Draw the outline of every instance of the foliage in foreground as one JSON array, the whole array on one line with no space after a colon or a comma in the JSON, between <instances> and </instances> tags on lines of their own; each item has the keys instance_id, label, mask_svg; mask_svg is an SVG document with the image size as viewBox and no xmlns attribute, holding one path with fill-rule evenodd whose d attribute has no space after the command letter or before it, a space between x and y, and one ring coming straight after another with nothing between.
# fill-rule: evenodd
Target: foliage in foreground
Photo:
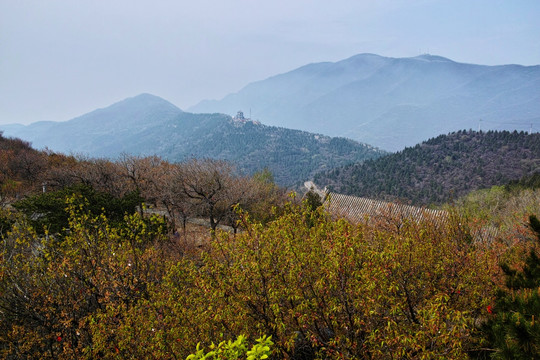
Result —
<instances>
[{"instance_id":1,"label":"foliage in foreground","mask_svg":"<svg viewBox=\"0 0 540 360\"><path fill-rule=\"evenodd\" d=\"M148 296L148 285L161 279L165 270L159 260L158 249L153 245L162 238L165 226L162 220L156 217L144 219L137 213L125 216L121 227L114 227L104 215L94 215L87 211L87 203L74 195L68 200L69 230L65 236L59 239L46 233L41 237L22 219L13 225L12 232L4 236L0 253L0 355L4 358L28 359L39 358L82 358L101 357L102 353L93 351L96 337L92 334L94 317L108 307L129 308Z\"/></svg>"},{"instance_id":2,"label":"foliage in foreground","mask_svg":"<svg viewBox=\"0 0 540 360\"><path fill-rule=\"evenodd\" d=\"M267 359L271 353L270 348L273 344L270 337L264 336L256 340L256 343L249 349L247 348L246 339L243 335L239 335L235 341L221 341L218 345L212 344L210 346L210 351L206 353L203 349L200 348L200 344L197 344L196 352L188 356L185 360L202 360L206 359L223 360L234 360L238 359L255 360L260 360Z\"/></svg>"},{"instance_id":3,"label":"foliage in foreground","mask_svg":"<svg viewBox=\"0 0 540 360\"><path fill-rule=\"evenodd\" d=\"M80 198L72 197L68 202L68 230L61 240L46 233L39 237L23 218L13 220L12 231L4 235L0 256L0 357L7 359L46 359L187 358L197 346L207 347L243 333L249 342L264 335L272 336L274 358L307 359L321 358L330 359L442 358L463 359L479 347L477 321L489 317L488 307L492 302L500 271L495 246L474 242L465 225L454 219L446 223L400 221L369 225L353 225L343 220L333 220L323 210L290 204L265 225L251 220L247 214L239 213L244 231L237 234L219 233L202 255L181 258L170 250L164 222L157 217L143 218L140 214L126 215L121 223L109 221L106 216L92 213Z\"/></svg>"}]
</instances>

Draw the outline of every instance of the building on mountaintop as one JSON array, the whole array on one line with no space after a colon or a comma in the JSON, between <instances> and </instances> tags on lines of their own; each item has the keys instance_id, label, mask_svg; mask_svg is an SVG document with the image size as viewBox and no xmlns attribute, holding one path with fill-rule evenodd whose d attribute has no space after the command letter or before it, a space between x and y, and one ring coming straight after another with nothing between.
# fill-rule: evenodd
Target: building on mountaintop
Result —
<instances>
[{"instance_id":1,"label":"building on mountaintop","mask_svg":"<svg viewBox=\"0 0 540 360\"><path fill-rule=\"evenodd\" d=\"M244 124L248 122L251 122L255 124L260 125L260 123L259 121L255 121L250 118L247 118L245 117L243 112L239 110L236 115L232 118L234 122Z\"/></svg>"},{"instance_id":2,"label":"building on mountaintop","mask_svg":"<svg viewBox=\"0 0 540 360\"><path fill-rule=\"evenodd\" d=\"M246 120L242 111L238 111L236 116L233 118L236 120Z\"/></svg>"}]
</instances>

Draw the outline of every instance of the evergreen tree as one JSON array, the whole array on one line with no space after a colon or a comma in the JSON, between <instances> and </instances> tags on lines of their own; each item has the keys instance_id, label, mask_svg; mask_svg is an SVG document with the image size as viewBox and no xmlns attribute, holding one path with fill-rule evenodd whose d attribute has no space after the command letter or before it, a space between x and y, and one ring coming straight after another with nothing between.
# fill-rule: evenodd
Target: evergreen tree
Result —
<instances>
[{"instance_id":1,"label":"evergreen tree","mask_svg":"<svg viewBox=\"0 0 540 360\"><path fill-rule=\"evenodd\" d=\"M29 218L35 230L40 234L44 233L45 229L52 234L59 234L69 227L69 214L66 210L67 205L66 200L75 194L80 196L81 204L86 202L87 209L93 214L105 214L112 222L122 222L125 214L130 214L136 211L136 207L143 201L138 192L132 192L128 193L122 197L118 198L104 192L96 191L92 186L81 184L76 184L56 191L35 195L19 201L12 206L19 210Z\"/></svg>"},{"instance_id":2,"label":"evergreen tree","mask_svg":"<svg viewBox=\"0 0 540 360\"><path fill-rule=\"evenodd\" d=\"M498 292L495 306L487 308L490 318L484 325L482 329L486 338L489 350L482 352L481 357L490 357L496 359L540 359L540 258L537 253L540 243L540 222L536 216L531 215L529 219L529 225L537 237L535 245L530 251L522 270L513 269L505 264L501 266L506 278L507 289Z\"/></svg>"}]
</instances>

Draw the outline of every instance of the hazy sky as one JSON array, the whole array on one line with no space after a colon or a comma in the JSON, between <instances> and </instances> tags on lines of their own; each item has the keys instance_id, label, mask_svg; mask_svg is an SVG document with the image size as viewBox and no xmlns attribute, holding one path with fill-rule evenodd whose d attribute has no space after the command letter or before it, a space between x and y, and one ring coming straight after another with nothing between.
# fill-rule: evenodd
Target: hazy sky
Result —
<instances>
[{"instance_id":1,"label":"hazy sky","mask_svg":"<svg viewBox=\"0 0 540 360\"><path fill-rule=\"evenodd\" d=\"M27 123L43 120L63 121L126 98L145 92L160 96L184 109L204 99L218 99L241 88L247 84L312 62L335 61L365 52L394 57L409 57L427 53L444 56L456 61L491 65L513 63L528 65L540 64L540 0L331 0L25 0L0 0L0 123Z\"/></svg>"}]
</instances>

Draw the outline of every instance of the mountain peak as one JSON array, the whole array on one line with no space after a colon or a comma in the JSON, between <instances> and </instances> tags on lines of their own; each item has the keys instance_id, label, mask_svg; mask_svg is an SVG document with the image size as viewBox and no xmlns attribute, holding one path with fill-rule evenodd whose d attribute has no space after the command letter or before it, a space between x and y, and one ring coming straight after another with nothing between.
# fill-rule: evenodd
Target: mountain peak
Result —
<instances>
[{"instance_id":1,"label":"mountain peak","mask_svg":"<svg viewBox=\"0 0 540 360\"><path fill-rule=\"evenodd\" d=\"M447 58L441 56L428 54L423 54L412 58L415 59L432 62L455 62Z\"/></svg>"},{"instance_id":2,"label":"mountain peak","mask_svg":"<svg viewBox=\"0 0 540 360\"><path fill-rule=\"evenodd\" d=\"M523 67L512 65L489 66L485 65L460 63L438 55L424 54L414 57L387 57L366 53L361 53L340 61L315 63L260 81L249 84L241 90L218 101L201 103L187 110L194 112L212 112L233 114L239 109L252 108L257 117L263 124L304 130L332 136L344 136L391 151L397 151L443 133L478 127L482 118L482 130L530 130L526 124L538 124L540 113L537 100L540 95L540 67Z\"/></svg>"},{"instance_id":3,"label":"mountain peak","mask_svg":"<svg viewBox=\"0 0 540 360\"><path fill-rule=\"evenodd\" d=\"M141 94L131 97L125 99L111 105L106 108L118 107L123 106L121 107L128 106L145 107L152 106L163 106L173 108L178 111L182 111L178 107L166 100L158 96L152 94L146 93L141 93Z\"/></svg>"},{"instance_id":4,"label":"mountain peak","mask_svg":"<svg viewBox=\"0 0 540 360\"><path fill-rule=\"evenodd\" d=\"M145 93L122 100L107 107L98 109L68 121L68 123L75 124L101 123L105 127L99 131L113 131L130 127L145 128L149 123L162 122L175 117L182 112L178 107L166 100L157 96Z\"/></svg>"},{"instance_id":5,"label":"mountain peak","mask_svg":"<svg viewBox=\"0 0 540 360\"><path fill-rule=\"evenodd\" d=\"M143 134L149 127L164 126L170 122L175 120L184 112L166 100L154 95L145 93L136 96L124 99L109 106L101 108L64 122L40 122L21 127L2 128L9 131L11 136L16 136L31 141L36 148L41 148L45 146L60 152L83 151L90 153L93 149L102 147L108 139L116 139L126 133Z\"/></svg>"}]
</instances>

